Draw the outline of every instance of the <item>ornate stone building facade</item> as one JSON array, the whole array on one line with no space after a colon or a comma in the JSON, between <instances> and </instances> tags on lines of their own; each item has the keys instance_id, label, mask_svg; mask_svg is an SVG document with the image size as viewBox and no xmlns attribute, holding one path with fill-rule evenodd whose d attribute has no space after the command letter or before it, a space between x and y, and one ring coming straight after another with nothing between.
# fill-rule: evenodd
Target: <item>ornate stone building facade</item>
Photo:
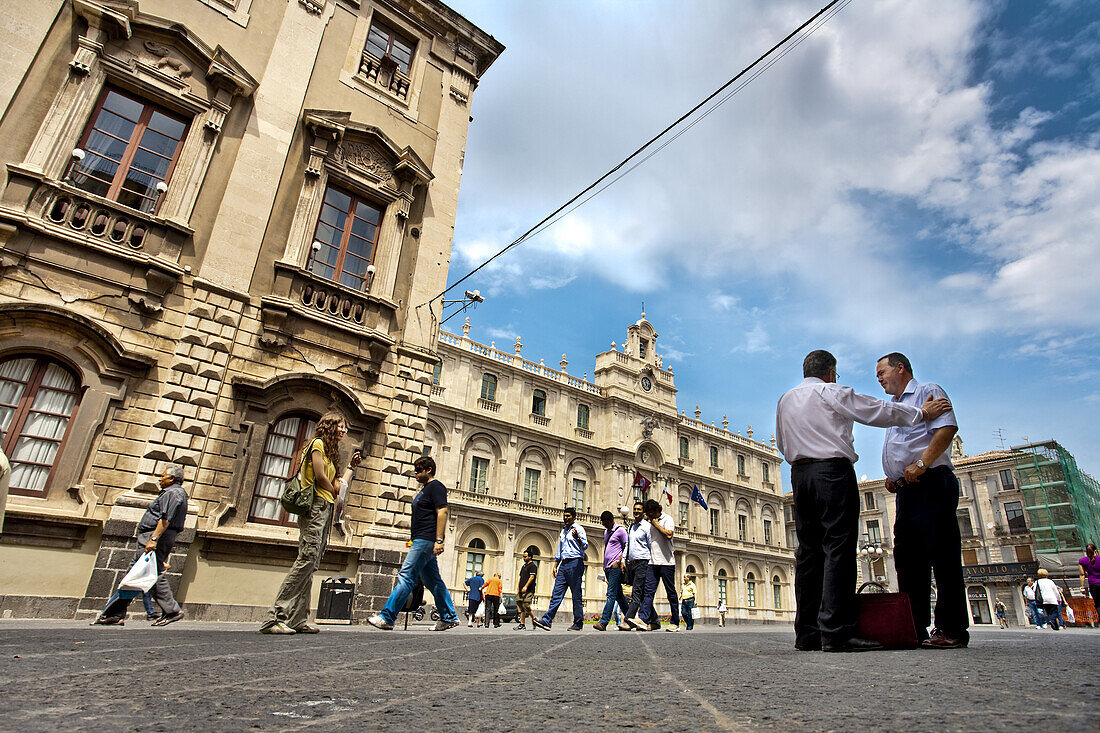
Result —
<instances>
[{"instance_id":1,"label":"ornate stone building facade","mask_svg":"<svg viewBox=\"0 0 1100 733\"><path fill-rule=\"evenodd\" d=\"M442 331L438 342L440 364L434 375L425 450L435 457L452 502L442 572L450 587L461 591L464 579L477 571L502 573L506 591L514 591L523 550L530 549L542 558L553 558L564 506L574 506L590 540L583 585L588 613L601 609L607 588L601 580L603 529L598 520L600 512L630 505L641 493L633 488L636 471L652 482L647 497L657 499L676 520L677 571L696 574L701 615L713 619L720 600L729 609L726 620L793 621L793 552L785 545L778 453L774 446L730 430L724 418L720 427L678 411L673 371L664 366L656 348L657 333L644 316L628 327L625 344L597 355L592 379L571 375L564 354L557 369L523 358L520 339L507 352L471 339L468 319L461 336ZM545 607L552 585L546 562L537 583L538 606ZM690 499L696 485L705 499L706 509Z\"/></svg>"},{"instance_id":2,"label":"ornate stone building facade","mask_svg":"<svg viewBox=\"0 0 1100 733\"><path fill-rule=\"evenodd\" d=\"M339 409L351 425L346 451L361 446L366 456L319 573L357 578L356 616L360 618L387 593L407 536L410 464L423 446L438 328L424 304L445 287L473 89L504 47L438 0L63 0L24 3L1 1L0 140L0 432L14 471L0 554L0 609L9 615L86 616L101 607L131 553L134 524L157 489L153 478L170 460L186 466L192 513L172 559L172 580L191 617L251 619L270 603L297 545L297 529L276 502L291 456L323 411Z\"/></svg>"}]
</instances>

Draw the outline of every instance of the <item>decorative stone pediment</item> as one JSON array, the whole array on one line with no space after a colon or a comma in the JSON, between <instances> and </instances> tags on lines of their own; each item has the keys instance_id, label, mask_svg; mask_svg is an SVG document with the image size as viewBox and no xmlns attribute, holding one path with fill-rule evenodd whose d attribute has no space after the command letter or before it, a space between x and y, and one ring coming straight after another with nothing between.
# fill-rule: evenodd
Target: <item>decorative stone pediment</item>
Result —
<instances>
[{"instance_id":1,"label":"decorative stone pediment","mask_svg":"<svg viewBox=\"0 0 1100 733\"><path fill-rule=\"evenodd\" d=\"M429 168L410 146L400 147L378 127L351 122L349 111L305 110L304 123L314 136L314 144L311 148L311 159L307 169L311 172L318 171L325 160L339 170L357 172L385 187L410 195L413 187L427 183L435 177Z\"/></svg>"}]
</instances>

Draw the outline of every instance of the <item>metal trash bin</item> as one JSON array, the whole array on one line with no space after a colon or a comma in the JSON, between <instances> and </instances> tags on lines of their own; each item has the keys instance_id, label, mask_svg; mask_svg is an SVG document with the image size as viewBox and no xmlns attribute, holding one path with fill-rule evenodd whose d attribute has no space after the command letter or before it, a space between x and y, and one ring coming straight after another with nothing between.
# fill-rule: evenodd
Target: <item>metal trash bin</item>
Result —
<instances>
[{"instance_id":1,"label":"metal trash bin","mask_svg":"<svg viewBox=\"0 0 1100 733\"><path fill-rule=\"evenodd\" d=\"M320 624L351 624L351 611L355 585L347 577L330 577L321 583L316 621Z\"/></svg>"}]
</instances>

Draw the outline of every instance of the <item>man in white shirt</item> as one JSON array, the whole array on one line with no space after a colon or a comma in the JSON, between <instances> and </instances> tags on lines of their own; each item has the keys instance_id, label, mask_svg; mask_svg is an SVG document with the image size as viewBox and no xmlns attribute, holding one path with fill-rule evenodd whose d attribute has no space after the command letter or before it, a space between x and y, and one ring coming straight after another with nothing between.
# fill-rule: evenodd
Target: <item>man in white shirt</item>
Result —
<instances>
[{"instance_id":1,"label":"man in white shirt","mask_svg":"<svg viewBox=\"0 0 1100 733\"><path fill-rule=\"evenodd\" d=\"M795 648L804 651L820 649L832 652L864 651L881 648L878 643L856 636L857 621L855 592L859 502L857 483L853 463L857 460L852 431L854 421L877 427L912 426L939 416L951 408L947 399L930 399L921 407L887 402L854 392L851 388L837 385L836 358L828 352L819 349L808 354L803 363L804 381L781 397L777 407L777 446L791 466L797 541L795 585L796 597Z\"/></svg>"},{"instance_id":2,"label":"man in white shirt","mask_svg":"<svg viewBox=\"0 0 1100 733\"><path fill-rule=\"evenodd\" d=\"M882 464L888 492L895 493L894 558L900 591L909 595L918 639L925 648L960 648L969 645L968 617L961 557L961 539L957 516L960 488L947 452L958 427L953 409L940 416L915 426L887 428L882 453ZM914 378L910 362L903 354L895 352L880 358L876 366L876 378L895 403L919 406L929 397L946 398L946 392L937 384L919 382ZM934 572L936 585L935 628L929 637L931 579Z\"/></svg>"},{"instance_id":3,"label":"man in white shirt","mask_svg":"<svg viewBox=\"0 0 1100 733\"><path fill-rule=\"evenodd\" d=\"M652 619L644 613L640 613L644 608L646 580L651 553L649 522L644 518L644 502L638 501L633 504L633 514L634 522L627 528L628 540L624 556L626 571L622 583L630 585L632 589L630 601L622 623L618 627L620 631L640 630L645 628L635 620L636 615L648 626Z\"/></svg>"},{"instance_id":4,"label":"man in white shirt","mask_svg":"<svg viewBox=\"0 0 1100 733\"><path fill-rule=\"evenodd\" d=\"M644 604L642 619L649 618L649 631L657 630L661 628L659 615L655 612L654 603L655 594L659 584L663 583L671 611L671 625L665 629L672 632L679 631L679 605L675 582L675 557L672 539L674 532L675 523L672 517L663 511L659 502L653 499L647 499L644 505L644 510L650 526L649 531L651 556L647 571Z\"/></svg>"}]
</instances>

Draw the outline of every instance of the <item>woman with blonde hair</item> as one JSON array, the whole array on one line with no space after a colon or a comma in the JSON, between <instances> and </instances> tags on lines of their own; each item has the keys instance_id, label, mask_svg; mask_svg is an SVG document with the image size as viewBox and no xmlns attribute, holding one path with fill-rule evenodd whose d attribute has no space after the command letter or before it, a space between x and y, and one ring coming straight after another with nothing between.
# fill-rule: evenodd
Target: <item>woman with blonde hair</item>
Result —
<instances>
[{"instance_id":1,"label":"woman with blonde hair","mask_svg":"<svg viewBox=\"0 0 1100 733\"><path fill-rule=\"evenodd\" d=\"M295 458L294 465L299 466L301 483L305 486L314 486L314 500L309 512L297 518L300 533L298 556L283 583L260 631L266 634L318 633L319 629L306 623L308 617L313 575L318 568L327 545L335 504L343 505L346 492L354 471L361 461L360 451L354 451L341 479L336 479L337 466L342 465L340 443L348 430L344 417L335 411L326 414L318 421L313 438Z\"/></svg>"}]
</instances>

